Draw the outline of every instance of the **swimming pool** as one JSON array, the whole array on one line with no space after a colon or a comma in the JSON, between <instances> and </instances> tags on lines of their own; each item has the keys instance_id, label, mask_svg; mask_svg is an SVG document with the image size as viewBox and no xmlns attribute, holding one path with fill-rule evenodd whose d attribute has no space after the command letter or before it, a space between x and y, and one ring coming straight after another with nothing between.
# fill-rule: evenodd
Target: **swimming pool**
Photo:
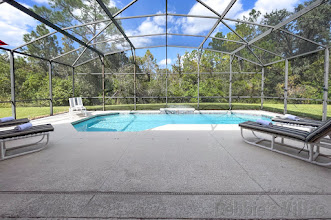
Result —
<instances>
[{"instance_id":1,"label":"swimming pool","mask_svg":"<svg viewBox=\"0 0 331 220\"><path fill-rule=\"evenodd\" d=\"M244 114L176 114L138 114L119 114L105 115L97 116L81 122L73 123L74 128L78 131L85 132L94 132L101 131L116 132L137 131L141 131L150 129L169 124L238 124L245 121L250 120L254 121L258 119L262 119L270 121L272 120L269 117Z\"/></svg>"}]
</instances>

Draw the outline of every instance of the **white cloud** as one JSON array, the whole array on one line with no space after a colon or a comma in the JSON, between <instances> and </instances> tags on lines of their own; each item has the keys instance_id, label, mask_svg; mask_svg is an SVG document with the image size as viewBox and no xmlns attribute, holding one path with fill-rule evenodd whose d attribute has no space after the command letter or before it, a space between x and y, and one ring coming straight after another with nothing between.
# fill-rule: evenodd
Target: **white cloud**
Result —
<instances>
[{"instance_id":1,"label":"white cloud","mask_svg":"<svg viewBox=\"0 0 331 220\"><path fill-rule=\"evenodd\" d=\"M108 6L108 7L113 8L111 7L116 7L116 2L112 0L110 0Z\"/></svg>"},{"instance_id":2,"label":"white cloud","mask_svg":"<svg viewBox=\"0 0 331 220\"><path fill-rule=\"evenodd\" d=\"M232 7L225 17L232 18L241 19L245 16L248 17L249 12L253 9L260 11L264 15L265 13L269 13L276 10L285 9L289 11L293 11L295 6L301 1L299 0L258 0L255 2L253 7L245 11L244 12L243 8L242 0L238 0ZM201 34L206 33L212 28L216 21L216 19L208 19L188 17L176 19L174 27L172 27L172 30L181 30L185 34ZM204 3L209 6L217 12L221 14L230 2L230 0L204 0ZM199 3L195 3L188 13L190 15L198 15L215 16L215 14ZM223 25L221 25L215 30L219 32L221 28L227 28ZM233 25L233 22L227 21L228 25Z\"/></svg>"},{"instance_id":3,"label":"white cloud","mask_svg":"<svg viewBox=\"0 0 331 220\"><path fill-rule=\"evenodd\" d=\"M216 21L216 19L195 18L189 17L188 18L184 18L180 20L180 22L182 26L183 33L188 34L200 34L204 32L204 31L208 31L212 28ZM212 8L212 9L221 14L229 4L231 0L208 0L204 1L204 3ZM196 3L190 10L188 14L191 15L197 15L216 16L215 14L201 4L200 3ZM227 17L234 17L239 13L243 11L242 3L238 0L233 6L227 14Z\"/></svg>"},{"instance_id":4,"label":"white cloud","mask_svg":"<svg viewBox=\"0 0 331 220\"><path fill-rule=\"evenodd\" d=\"M244 11L243 11L237 15L238 20L239 19L242 19L244 15L245 16L248 17L250 12L253 8L258 11L260 11L262 15L265 15L266 13L270 13L273 11L284 9L286 9L289 11L294 11L294 7L301 1L299 0L276 0L278 1L272 0L257 0L254 5L254 7L248 10Z\"/></svg>"},{"instance_id":5,"label":"white cloud","mask_svg":"<svg viewBox=\"0 0 331 220\"><path fill-rule=\"evenodd\" d=\"M156 16L152 18L149 18L151 17L145 19L136 29L127 30L125 31L128 36L148 35L149 34L161 34L166 32L165 27L166 22L165 21L165 16ZM150 45L156 37L139 37L137 38L131 38L131 41L135 47L142 47ZM158 37L162 39L162 36ZM158 12L156 13L160 13L162 12Z\"/></svg>"},{"instance_id":6,"label":"white cloud","mask_svg":"<svg viewBox=\"0 0 331 220\"><path fill-rule=\"evenodd\" d=\"M172 63L172 60L169 58L161 60L158 64L161 66L165 66L166 65L166 61L167 61L168 65Z\"/></svg>"},{"instance_id":7,"label":"white cloud","mask_svg":"<svg viewBox=\"0 0 331 220\"><path fill-rule=\"evenodd\" d=\"M36 20L20 11L6 3L4 3L0 5L0 28L1 32L0 39L2 40L11 46L18 46L24 43L23 39L23 35L29 33L29 29L30 30L36 26L37 26L38 22Z\"/></svg>"},{"instance_id":8,"label":"white cloud","mask_svg":"<svg viewBox=\"0 0 331 220\"><path fill-rule=\"evenodd\" d=\"M160 21L159 17L154 17L153 19L149 18L148 18L143 22L142 23L138 28L139 35L140 34L152 34L161 33L165 33L165 28L158 24L159 23L156 23ZM164 24L165 26L165 21ZM158 19L155 19L156 18Z\"/></svg>"}]
</instances>

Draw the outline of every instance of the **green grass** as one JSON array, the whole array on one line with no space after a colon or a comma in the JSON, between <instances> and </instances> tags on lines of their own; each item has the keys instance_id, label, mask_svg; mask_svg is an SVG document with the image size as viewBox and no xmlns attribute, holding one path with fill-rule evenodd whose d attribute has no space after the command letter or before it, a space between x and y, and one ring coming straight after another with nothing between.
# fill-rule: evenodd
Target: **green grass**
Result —
<instances>
[{"instance_id":1,"label":"green grass","mask_svg":"<svg viewBox=\"0 0 331 220\"><path fill-rule=\"evenodd\" d=\"M300 116L307 117L315 119L321 119L322 113L322 104L288 104L288 113L293 114ZM45 116L48 116L50 112L49 107L17 107L17 118L28 118L32 119ZM228 103L200 103L200 110L228 110ZM260 104L238 103L233 103L232 108L234 110L260 110ZM167 106L164 104L137 104L137 110L157 110ZM284 112L283 111L283 104L273 104L265 103L263 110L280 113ZM105 110L134 110L134 104L126 104L124 105L107 105ZM168 107L190 107L197 108L197 103L177 103L175 104L168 104ZM11 108L7 107L2 107L0 110L0 117L5 117L11 115ZM69 107L67 106L55 106L54 109L54 114L62 113L68 111ZM88 110L92 111L97 110L102 110L102 106L86 106ZM328 106L328 117L331 117L331 106Z\"/></svg>"}]
</instances>

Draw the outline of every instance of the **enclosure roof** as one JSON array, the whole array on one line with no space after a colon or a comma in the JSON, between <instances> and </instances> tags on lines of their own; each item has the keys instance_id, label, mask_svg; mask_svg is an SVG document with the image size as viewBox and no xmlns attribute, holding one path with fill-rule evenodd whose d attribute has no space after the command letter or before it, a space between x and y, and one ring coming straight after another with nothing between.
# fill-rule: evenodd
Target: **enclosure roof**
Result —
<instances>
[{"instance_id":1,"label":"enclosure roof","mask_svg":"<svg viewBox=\"0 0 331 220\"><path fill-rule=\"evenodd\" d=\"M143 0L134 0L130 2L122 1L126 4L120 9L111 4L110 0L87 0L81 1L82 5L75 5L69 8L61 1L44 6L37 6L30 8L32 0L27 0L23 3L12 0L0 0L0 8L8 4L36 20L37 25L44 24L48 27L44 31L37 27L34 31L34 37L24 39L26 43L9 50L14 52L76 67L98 58L109 55L129 51L143 49L163 47L165 48L174 47L218 52L234 56L260 66L265 66L291 58L317 52L328 47L331 42L323 42L309 37L290 27L303 17L308 15L317 8L327 2L326 0L317 0L290 15L283 18L278 24L272 25L264 23L263 20L254 22L248 19L241 20L231 17L231 10L238 4L237 0L228 0L226 5L220 11L219 7L212 6L208 0L185 0L181 3L198 8L198 12L192 13L192 8L188 14L175 0L155 0L151 8L145 5L150 2ZM277 40L281 41L285 37L291 39L291 49L285 51L280 49L276 46L270 47L270 42ZM54 49L49 43L55 39L61 42L64 47ZM43 48L46 54L33 54L34 48ZM246 25L247 33L236 30L237 25ZM198 33L191 28L200 26L208 28ZM300 44L307 45L304 50L299 50L295 47ZM224 36L216 34L221 31L226 35ZM213 43L220 47L209 46Z\"/></svg>"}]
</instances>

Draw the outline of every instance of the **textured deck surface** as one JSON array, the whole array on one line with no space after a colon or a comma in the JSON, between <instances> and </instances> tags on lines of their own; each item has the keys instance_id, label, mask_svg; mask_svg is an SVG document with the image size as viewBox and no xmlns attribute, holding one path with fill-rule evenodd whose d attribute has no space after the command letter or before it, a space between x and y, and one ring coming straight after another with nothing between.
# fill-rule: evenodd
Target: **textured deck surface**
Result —
<instances>
[{"instance_id":1,"label":"textured deck surface","mask_svg":"<svg viewBox=\"0 0 331 220\"><path fill-rule=\"evenodd\" d=\"M34 124L49 122L53 124L55 130L51 135L49 147L40 152L0 162L0 217L25 218L152 218L180 219L187 218L307 218L331 218L331 169L324 168L246 144L242 141L239 129L235 126L224 129L220 126L204 126L202 130L186 130L183 126L177 131L169 128L139 132L112 133L108 132L78 132L68 123L63 123L64 116L56 116L51 118L34 121Z\"/></svg>"}]
</instances>

